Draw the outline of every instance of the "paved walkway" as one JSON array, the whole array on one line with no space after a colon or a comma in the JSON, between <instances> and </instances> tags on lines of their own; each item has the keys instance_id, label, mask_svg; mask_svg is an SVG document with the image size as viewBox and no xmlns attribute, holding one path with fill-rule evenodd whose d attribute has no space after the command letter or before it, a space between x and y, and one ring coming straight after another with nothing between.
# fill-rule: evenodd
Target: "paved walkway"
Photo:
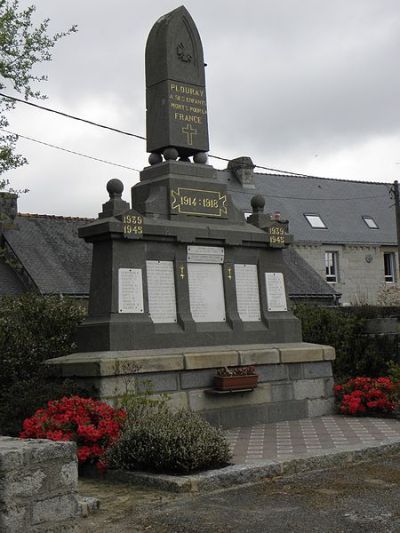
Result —
<instances>
[{"instance_id":1,"label":"paved walkway","mask_svg":"<svg viewBox=\"0 0 400 533\"><path fill-rule=\"evenodd\" d=\"M342 416L338 415L321 417L259 425L246 428L245 427L228 430L225 433L232 447L233 455L233 463L238 464L246 464L269 460L281 461L298 457L317 455L325 451L343 451L355 446L363 447L400 442L400 421L393 419Z\"/></svg>"}]
</instances>

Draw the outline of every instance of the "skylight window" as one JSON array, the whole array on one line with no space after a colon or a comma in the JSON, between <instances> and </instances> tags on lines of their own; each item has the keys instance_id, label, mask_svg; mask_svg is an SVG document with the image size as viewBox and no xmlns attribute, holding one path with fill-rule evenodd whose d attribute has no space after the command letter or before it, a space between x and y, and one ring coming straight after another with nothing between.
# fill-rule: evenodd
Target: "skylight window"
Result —
<instances>
[{"instance_id":1,"label":"skylight window","mask_svg":"<svg viewBox=\"0 0 400 533\"><path fill-rule=\"evenodd\" d=\"M304 214L305 217L308 222L312 228L319 229L326 229L327 227L321 218L318 214Z\"/></svg>"},{"instance_id":2,"label":"skylight window","mask_svg":"<svg viewBox=\"0 0 400 533\"><path fill-rule=\"evenodd\" d=\"M378 229L378 226L373 218L369 216L364 216L362 217L367 226L371 229Z\"/></svg>"}]
</instances>

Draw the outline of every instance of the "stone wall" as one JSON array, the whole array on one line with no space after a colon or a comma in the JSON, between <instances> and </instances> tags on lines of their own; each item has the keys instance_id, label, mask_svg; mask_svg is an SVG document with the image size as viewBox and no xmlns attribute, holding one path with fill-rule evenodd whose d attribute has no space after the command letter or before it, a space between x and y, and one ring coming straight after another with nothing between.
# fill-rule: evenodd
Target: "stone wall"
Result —
<instances>
[{"instance_id":1,"label":"stone wall","mask_svg":"<svg viewBox=\"0 0 400 533\"><path fill-rule=\"evenodd\" d=\"M195 348L142 351L97 352L74 354L49 361L56 374L79 381L82 385L95 387L100 398L115 403L126 392L138 388L143 390L150 387L154 394L167 393L170 399L170 405L179 408L183 407L199 413L213 424L228 428L324 415L333 412L333 394L332 361L336 355L332 347L306 343L288 343L271 345L250 345ZM213 390L213 380L217 368L237 365L254 365L259 376L259 384L254 391L243 393L216 394Z\"/></svg>"},{"instance_id":2,"label":"stone wall","mask_svg":"<svg viewBox=\"0 0 400 533\"><path fill-rule=\"evenodd\" d=\"M321 277L325 279L325 251L338 252L338 282L331 285L342 295L340 302L354 305L361 304L368 304L372 305L377 303L377 296L385 285L384 272L384 262L383 255L387 252L397 252L397 248L392 246L354 245L331 245L327 244L309 245L301 245L295 244L296 250ZM398 263L397 266L396 279L399 279Z\"/></svg>"},{"instance_id":3,"label":"stone wall","mask_svg":"<svg viewBox=\"0 0 400 533\"><path fill-rule=\"evenodd\" d=\"M75 443L69 442L54 442L46 440L20 439L8 437L0 437L0 531L6 533L41 533L45 532L60 533L74 533L79 531L78 522L78 511L77 488L78 475Z\"/></svg>"}]
</instances>

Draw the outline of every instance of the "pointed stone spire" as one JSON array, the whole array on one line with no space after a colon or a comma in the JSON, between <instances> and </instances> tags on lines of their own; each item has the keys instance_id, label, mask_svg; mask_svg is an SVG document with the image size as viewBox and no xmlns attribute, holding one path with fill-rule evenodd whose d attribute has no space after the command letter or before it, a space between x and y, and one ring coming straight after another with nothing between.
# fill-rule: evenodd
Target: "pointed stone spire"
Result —
<instances>
[{"instance_id":1,"label":"pointed stone spire","mask_svg":"<svg viewBox=\"0 0 400 533\"><path fill-rule=\"evenodd\" d=\"M204 62L202 45L198 31L192 18L183 5L160 18L154 25L149 35L146 47L146 93L147 115L147 151L153 154L165 154L165 159L175 159L179 157L184 160L191 156L196 156L200 163L204 157L197 154L209 151ZM154 155L149 157L151 164L159 160Z\"/></svg>"}]
</instances>

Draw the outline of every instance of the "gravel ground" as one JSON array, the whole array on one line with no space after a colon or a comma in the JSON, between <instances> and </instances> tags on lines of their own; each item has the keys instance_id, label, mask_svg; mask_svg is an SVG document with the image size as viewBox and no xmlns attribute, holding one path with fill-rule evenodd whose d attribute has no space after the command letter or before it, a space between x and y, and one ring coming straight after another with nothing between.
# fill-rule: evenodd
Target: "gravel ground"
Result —
<instances>
[{"instance_id":1,"label":"gravel ground","mask_svg":"<svg viewBox=\"0 0 400 533\"><path fill-rule=\"evenodd\" d=\"M82 532L111 533L115 532L198 533L217 533L314 532L332 533L345 532L400 532L400 454L365 463L324 471L319 471L269 479L255 485L244 486L202 494L177 494L141 489L132 486L95 480L80 480L80 493L84 496L93 496L100 499L100 510L81 520Z\"/></svg>"}]
</instances>

